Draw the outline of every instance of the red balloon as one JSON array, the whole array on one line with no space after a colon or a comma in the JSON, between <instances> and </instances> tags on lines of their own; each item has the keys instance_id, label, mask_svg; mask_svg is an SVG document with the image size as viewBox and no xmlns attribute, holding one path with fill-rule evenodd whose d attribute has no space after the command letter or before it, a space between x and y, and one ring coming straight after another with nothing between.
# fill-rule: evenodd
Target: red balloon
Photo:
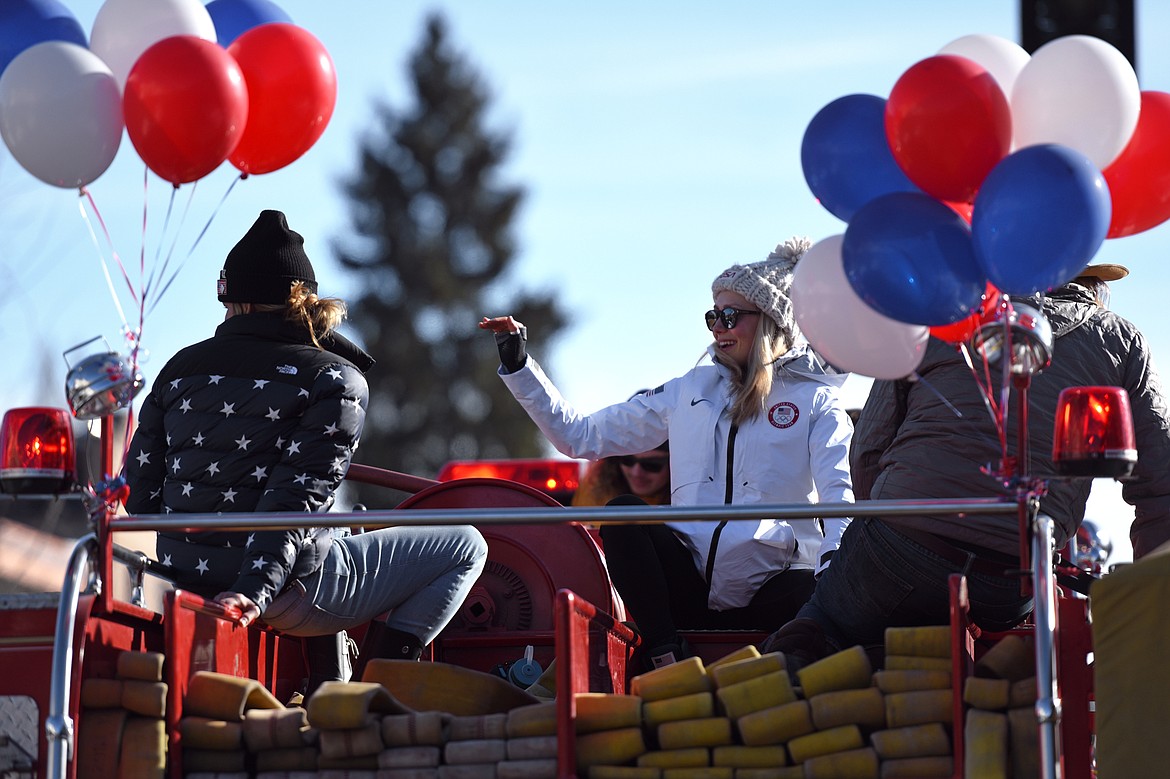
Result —
<instances>
[{"instance_id":1,"label":"red balloon","mask_svg":"<svg viewBox=\"0 0 1170 779\"><path fill-rule=\"evenodd\" d=\"M945 325L930 327L930 334L937 338L951 344L957 344L967 341L981 325L993 317L1000 302L1000 292L995 286L988 282L979 307L969 316L959 321Z\"/></svg>"},{"instance_id":2,"label":"red balloon","mask_svg":"<svg viewBox=\"0 0 1170 779\"><path fill-rule=\"evenodd\" d=\"M306 152L321 136L332 115L336 101L337 83L332 60L318 39L304 29L289 23L268 23L245 31L227 48L243 71L249 97L249 116L242 139L229 156L231 163L246 175L267 173L288 165Z\"/></svg>"},{"instance_id":3,"label":"red balloon","mask_svg":"<svg viewBox=\"0 0 1170 779\"><path fill-rule=\"evenodd\" d=\"M1010 151L1011 121L1008 101L995 79L985 68L972 60L955 55L936 55L914 64L896 82L887 101L885 117L886 136L896 161L910 180L930 195L944 201L971 202L989 171Z\"/></svg>"},{"instance_id":4,"label":"red balloon","mask_svg":"<svg viewBox=\"0 0 1170 779\"><path fill-rule=\"evenodd\" d=\"M1170 94L1154 91L1142 91L1138 123L1127 145L1116 159L1102 172L1110 192L1112 203L1112 216L1107 238L1116 238L1136 234L1158 225L1170 218L1170 115Z\"/></svg>"},{"instance_id":5,"label":"red balloon","mask_svg":"<svg viewBox=\"0 0 1170 779\"><path fill-rule=\"evenodd\" d=\"M123 108L128 135L140 156L150 169L176 186L202 178L223 162L242 136L248 113L248 97L242 74L234 59L219 44L194 36L181 35L163 39L149 47L132 66L124 87Z\"/></svg>"}]
</instances>

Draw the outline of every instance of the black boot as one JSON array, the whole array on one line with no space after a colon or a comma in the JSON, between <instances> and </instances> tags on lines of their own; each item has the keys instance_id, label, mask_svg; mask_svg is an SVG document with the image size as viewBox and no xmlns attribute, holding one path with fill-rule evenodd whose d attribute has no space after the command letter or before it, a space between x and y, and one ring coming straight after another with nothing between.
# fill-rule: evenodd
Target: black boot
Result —
<instances>
[{"instance_id":1,"label":"black boot","mask_svg":"<svg viewBox=\"0 0 1170 779\"><path fill-rule=\"evenodd\" d=\"M416 661L421 657L423 645L419 638L409 633L390 628L383 621L375 620L370 623L359 650L357 660L354 664L353 678L360 681L363 677L366 665L371 659L392 659Z\"/></svg>"},{"instance_id":2,"label":"black boot","mask_svg":"<svg viewBox=\"0 0 1170 779\"><path fill-rule=\"evenodd\" d=\"M764 641L760 648L763 653L780 652L784 654L787 671L795 684L797 680L796 671L837 651L825 635L822 628L815 620L808 618L797 618L788 622Z\"/></svg>"},{"instance_id":3,"label":"black boot","mask_svg":"<svg viewBox=\"0 0 1170 779\"><path fill-rule=\"evenodd\" d=\"M325 681L346 681L350 679L351 669L349 645L351 642L344 630L337 633L302 638L302 643L306 665L309 672L304 696L307 700Z\"/></svg>"}]
</instances>

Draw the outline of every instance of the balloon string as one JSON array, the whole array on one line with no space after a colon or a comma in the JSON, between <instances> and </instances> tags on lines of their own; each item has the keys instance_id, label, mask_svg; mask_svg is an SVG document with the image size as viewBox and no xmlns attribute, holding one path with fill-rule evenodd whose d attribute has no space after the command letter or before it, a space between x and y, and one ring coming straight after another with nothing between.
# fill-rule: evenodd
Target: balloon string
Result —
<instances>
[{"instance_id":1,"label":"balloon string","mask_svg":"<svg viewBox=\"0 0 1170 779\"><path fill-rule=\"evenodd\" d=\"M214 210L208 220L188 251L187 257L190 257L206 233L215 217L219 212L227 198L234 189L237 183L245 177L241 176L239 177L233 177L227 189Z\"/></svg>"},{"instance_id":2,"label":"balloon string","mask_svg":"<svg viewBox=\"0 0 1170 779\"><path fill-rule=\"evenodd\" d=\"M171 193L168 202L167 209L155 254L155 261L152 267L150 275L145 285L145 290L149 290L154 288L155 281L161 272L159 259L161 255L162 246L164 242L164 237L169 229L174 205L175 193L176 188L172 187ZM144 290L144 301L147 296Z\"/></svg>"},{"instance_id":3,"label":"balloon string","mask_svg":"<svg viewBox=\"0 0 1170 779\"><path fill-rule=\"evenodd\" d=\"M96 232L86 210L83 202L79 200L79 210L82 218L88 230L98 256L101 269L105 279L113 302L123 326L128 326L125 314L117 294ZM80 192L87 198L102 228L111 251L118 264L129 287L132 295L134 295L134 289L118 256L100 213L90 193L83 187Z\"/></svg>"},{"instance_id":4,"label":"balloon string","mask_svg":"<svg viewBox=\"0 0 1170 779\"><path fill-rule=\"evenodd\" d=\"M980 396L996 430L999 448L1006 455L1006 439L1003 425L1000 420L1000 415L993 395L990 390L990 381L989 366L987 362L986 355L981 352L984 376L987 380L986 385L981 379L979 371L973 362L966 343L959 344L959 350L968 368L971 372L976 385L980 392Z\"/></svg>"},{"instance_id":5,"label":"balloon string","mask_svg":"<svg viewBox=\"0 0 1170 779\"><path fill-rule=\"evenodd\" d=\"M204 236L238 182L245 177L241 176L232 179L227 189L188 251L186 255L176 268L171 276L167 281L159 296L159 300L174 281ZM150 310L153 311L153 304Z\"/></svg>"},{"instance_id":6,"label":"balloon string","mask_svg":"<svg viewBox=\"0 0 1170 779\"><path fill-rule=\"evenodd\" d=\"M957 407L924 377L915 371L912 375L912 381L920 384L926 388L958 418L964 418L962 411ZM971 365L969 356L964 351L964 356L969 366ZM996 440L988 436L980 436L986 440Z\"/></svg>"},{"instance_id":7,"label":"balloon string","mask_svg":"<svg viewBox=\"0 0 1170 779\"><path fill-rule=\"evenodd\" d=\"M194 182L190 190L183 211L173 235L170 246L158 272L157 277L161 280L171 263L182 227L186 222L199 182ZM152 301L146 312L148 316L152 313L181 269L181 264L176 269L173 275L167 280L158 294ZM169 224L178 190L177 186L173 189L168 207L167 220ZM152 274L152 283L156 277ZM162 242L160 237L160 247Z\"/></svg>"}]
</instances>

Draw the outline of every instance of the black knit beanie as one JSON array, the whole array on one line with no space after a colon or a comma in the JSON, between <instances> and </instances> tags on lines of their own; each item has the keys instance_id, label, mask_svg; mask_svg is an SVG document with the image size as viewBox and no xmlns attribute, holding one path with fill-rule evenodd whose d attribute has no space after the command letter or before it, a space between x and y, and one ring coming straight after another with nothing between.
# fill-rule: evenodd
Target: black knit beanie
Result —
<instances>
[{"instance_id":1,"label":"black knit beanie","mask_svg":"<svg viewBox=\"0 0 1170 779\"><path fill-rule=\"evenodd\" d=\"M217 285L217 295L220 302L231 303L281 304L287 302L292 282L301 281L313 292L318 291L313 267L303 248L304 239L300 234L288 228L285 215L277 210L264 210L250 229L228 254Z\"/></svg>"}]
</instances>

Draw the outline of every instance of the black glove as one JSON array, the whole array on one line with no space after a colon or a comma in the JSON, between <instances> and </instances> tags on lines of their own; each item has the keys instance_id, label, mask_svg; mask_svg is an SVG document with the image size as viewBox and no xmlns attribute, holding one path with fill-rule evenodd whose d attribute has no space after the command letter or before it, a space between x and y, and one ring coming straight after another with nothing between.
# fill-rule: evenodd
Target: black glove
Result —
<instances>
[{"instance_id":1,"label":"black glove","mask_svg":"<svg viewBox=\"0 0 1170 779\"><path fill-rule=\"evenodd\" d=\"M506 373L514 373L524 367L527 360L527 356L525 347L527 339L527 327L521 326L518 333L504 333L498 332L494 334L502 365Z\"/></svg>"}]
</instances>

